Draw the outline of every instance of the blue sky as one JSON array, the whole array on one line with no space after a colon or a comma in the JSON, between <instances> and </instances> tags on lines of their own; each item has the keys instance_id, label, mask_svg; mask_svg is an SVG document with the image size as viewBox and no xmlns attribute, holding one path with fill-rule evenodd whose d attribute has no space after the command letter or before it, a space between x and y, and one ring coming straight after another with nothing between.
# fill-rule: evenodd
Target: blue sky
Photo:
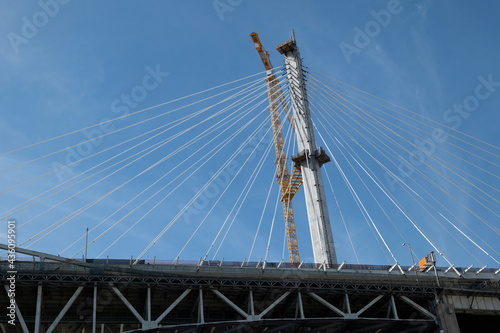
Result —
<instances>
[{"instance_id":1,"label":"blue sky","mask_svg":"<svg viewBox=\"0 0 500 333\"><path fill-rule=\"evenodd\" d=\"M248 34L257 31L275 66L283 65L282 57L275 50L276 45L288 39L293 28L306 66L426 117L425 124L437 128L436 121L499 147L500 71L498 65L500 23L497 16L500 5L494 1L481 2L412 0L404 1L241 1L75 1L44 0L37 2L2 1L0 27L0 137L3 153L181 97L260 72L264 69ZM202 186L256 126L252 123L215 161L211 161L105 254L119 258L136 257ZM30 247L45 252L58 253L144 188L191 154L185 151L167 164L132 183ZM275 167L272 151L216 259L237 260L247 258ZM23 241L130 178L200 132L195 131L110 178L104 180L97 186L19 229L18 236ZM352 199L333 163L325 165L334 183L360 262L368 264L390 264ZM228 189L229 198L223 198L197 235L182 254L180 259L197 260L203 256L258 161L247 147L235 160L239 166L248 163ZM464 206L468 207L493 226L499 227L499 218L424 166L422 171L451 193L457 201L430 187L430 192L459 217L497 252L498 234L475 219ZM431 236L451 261L459 266L499 265L476 249L471 250L479 262L471 256L445 231L433 223L399 186L393 193ZM331 140L329 145L355 186L399 262L408 266L412 260L401 239L352 172ZM173 259L204 215L201 211L176 224L143 258ZM0 174L1 190L6 189L72 161L66 151ZM78 132L73 135L0 157L2 170L81 142L87 134ZM475 157L470 161L489 173L445 155L438 155L445 161L468 172L466 178L492 196L493 204L499 197L497 191L485 187L484 183L498 189L497 167ZM54 174L1 194L1 212L61 182L69 173L59 177ZM357 262L329 189L327 196L339 261ZM388 201L384 205L419 258L433 250ZM302 192L294 200L301 258L311 262L312 256ZM161 125L164 117L155 122L94 141L93 152L105 149ZM277 193L275 184L258 238L252 260L264 257ZM96 256L151 207L141 209L99 242L89 247L89 257ZM268 261L281 261L283 242L282 214L279 207ZM182 105L181 101L100 128L102 132L123 127ZM71 194L57 196L13 216L20 224ZM476 96L479 85L482 98L473 112L453 111L455 104L463 104L469 96ZM471 158L456 147L465 147L463 142L450 139L441 146L466 159ZM71 168L72 175L76 175L102 160L98 158ZM499 164L499 158L472 147L474 153ZM142 93L140 100L127 102L121 97L132 93ZM216 200L209 198L208 203L196 202L205 213ZM369 158L366 163L383 179L383 173ZM498 150L479 142L482 148L498 155ZM474 247L458 234L453 234L470 249ZM202 120L197 118L182 125L191 126ZM310 103L317 103L311 86ZM263 144L251 143L264 153ZM104 152L100 157L111 157L113 152ZM452 176L449 170L437 168L444 174ZM83 239L73 249L82 248ZM473 143L468 136L460 137ZM61 255L73 255L71 250Z\"/></svg>"}]
</instances>

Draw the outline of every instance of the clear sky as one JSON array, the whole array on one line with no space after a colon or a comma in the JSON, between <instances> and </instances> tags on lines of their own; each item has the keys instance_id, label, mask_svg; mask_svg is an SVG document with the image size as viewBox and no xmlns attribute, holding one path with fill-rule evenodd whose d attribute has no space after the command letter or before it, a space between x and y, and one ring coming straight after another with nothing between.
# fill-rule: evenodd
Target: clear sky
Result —
<instances>
[{"instance_id":1,"label":"clear sky","mask_svg":"<svg viewBox=\"0 0 500 333\"><path fill-rule=\"evenodd\" d=\"M436 137L454 133L464 141L449 139L439 142L413 127L405 129L454 153L443 155L437 147L430 154L465 172L456 177L450 169L434 165L444 175L452 177L464 191L455 188L423 164L416 167L453 196L427 186L428 195L417 191L418 176L413 186L389 160L376 152L371 153L420 195L428 200L431 193L444 205L436 208L499 261L499 219L498 150L484 143L500 146L499 122L500 88L499 47L500 5L497 1L472 2L447 0L321 1L261 1L239 0L195 1L93 1L43 0L37 1L0 1L0 154L264 71L249 34L256 30L275 67L283 65L282 56L275 51L275 46L289 39L293 28L305 66L426 117L413 116L412 123L445 130ZM104 254L117 258L136 257L158 234L264 118L260 118L237 139L185 183ZM203 144L203 140L171 160L133 182L70 221L29 248L57 254L162 175L182 161ZM392 224L373 200L330 137L327 143L400 263L412 264L406 242L410 243L419 259L434 249L380 191L375 194L392 218ZM439 248L456 266L500 267L443 219L449 234L408 197L402 185L389 181L383 171L359 146L354 151L365 156L367 164L394 195ZM216 258L239 261L247 258L275 169L273 149ZM21 242L126 181L201 132L199 128L68 201L17 230ZM361 264L392 264L393 260L371 231L333 162L326 165ZM237 176L225 169L234 183L181 256L184 260L197 260L204 255L260 159L247 148L234 159L239 167L248 157L250 164ZM119 121L0 157L1 171L76 144L98 133L106 133L214 94L222 89L129 117ZM200 209L179 220L143 258L173 259L218 197L205 194L196 203ZM114 155L106 151L98 157L0 194L1 213ZM2 191L67 164L86 152L71 154L67 150L0 174L0 187ZM193 108L92 142L89 148L93 154L197 110ZM330 189L326 190L339 261L357 262ZM156 199L138 209L102 239L89 247L89 257L95 257L160 200ZM312 256L302 191L294 200L301 257L310 263ZM251 260L265 257L277 191L275 183ZM70 190L12 216L20 225L84 188L83 182ZM283 245L283 217L279 205L268 261L281 261ZM309 96L319 118L320 92L311 85L322 76L311 71ZM104 223L108 227L133 209L133 205ZM85 244L84 238L62 255L71 256ZM221 175L216 192L220 195L226 182ZM181 125L187 128L202 120L198 118ZM371 139L359 141L369 151ZM346 133L339 135L352 145L353 141ZM391 120L372 109L366 108L383 119ZM350 134L361 128L352 123ZM92 240L103 228L88 235ZM471 183L478 186L468 195ZM476 157L459 149L470 149ZM265 153L263 142L257 152ZM408 153L400 150L396 153L408 157ZM407 140L416 142L408 132ZM448 265L441 257L438 264ZM463 141L477 145L474 149ZM452 213L464 223L455 221Z\"/></svg>"}]
</instances>

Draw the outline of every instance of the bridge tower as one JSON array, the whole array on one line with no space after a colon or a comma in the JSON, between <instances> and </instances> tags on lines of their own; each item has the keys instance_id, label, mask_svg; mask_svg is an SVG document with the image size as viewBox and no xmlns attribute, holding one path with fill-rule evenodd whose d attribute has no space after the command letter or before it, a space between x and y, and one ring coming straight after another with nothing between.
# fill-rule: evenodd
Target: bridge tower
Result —
<instances>
[{"instance_id":1,"label":"bridge tower","mask_svg":"<svg viewBox=\"0 0 500 333\"><path fill-rule=\"evenodd\" d=\"M277 51L284 55L295 122L295 132L299 152L292 156L292 160L301 168L311 237L314 257L314 262L329 265L337 263L336 255L321 173L320 167L330 160L322 148L316 146L306 89L299 50L294 37L277 46Z\"/></svg>"}]
</instances>

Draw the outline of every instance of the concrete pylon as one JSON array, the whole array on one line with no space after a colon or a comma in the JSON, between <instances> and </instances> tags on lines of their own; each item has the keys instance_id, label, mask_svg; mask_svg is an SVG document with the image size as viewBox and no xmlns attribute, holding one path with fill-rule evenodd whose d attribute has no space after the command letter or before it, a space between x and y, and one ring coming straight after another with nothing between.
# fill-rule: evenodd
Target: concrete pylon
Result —
<instances>
[{"instance_id":1,"label":"concrete pylon","mask_svg":"<svg viewBox=\"0 0 500 333\"><path fill-rule=\"evenodd\" d=\"M295 125L295 132L299 153L292 156L292 160L301 167L311 237L315 263L337 264L337 262L327 205L320 167L330 160L322 148L316 146L303 73L300 54L294 38L293 38L277 46L277 50L284 55L287 72Z\"/></svg>"}]
</instances>

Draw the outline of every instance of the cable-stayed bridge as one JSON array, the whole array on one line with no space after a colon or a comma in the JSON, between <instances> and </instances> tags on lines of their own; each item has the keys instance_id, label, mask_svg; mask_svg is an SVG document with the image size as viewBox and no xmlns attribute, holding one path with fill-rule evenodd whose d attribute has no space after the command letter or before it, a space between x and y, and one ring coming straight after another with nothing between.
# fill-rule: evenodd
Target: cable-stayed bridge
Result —
<instances>
[{"instance_id":1,"label":"cable-stayed bridge","mask_svg":"<svg viewBox=\"0 0 500 333\"><path fill-rule=\"evenodd\" d=\"M134 331L203 332L301 331L336 332L458 332L471 326L487 328L499 318L499 266L498 147L372 95L303 65L294 38L278 46L285 65L272 68L265 51L255 44L267 70L165 103L110 119L2 153L2 219L7 226L2 232L2 278L5 287L0 306L6 310L13 302L16 327L10 325L8 315L2 321L1 330L32 332ZM141 97L139 88L124 100ZM295 206L291 216L291 197Z\"/></svg>"}]
</instances>

